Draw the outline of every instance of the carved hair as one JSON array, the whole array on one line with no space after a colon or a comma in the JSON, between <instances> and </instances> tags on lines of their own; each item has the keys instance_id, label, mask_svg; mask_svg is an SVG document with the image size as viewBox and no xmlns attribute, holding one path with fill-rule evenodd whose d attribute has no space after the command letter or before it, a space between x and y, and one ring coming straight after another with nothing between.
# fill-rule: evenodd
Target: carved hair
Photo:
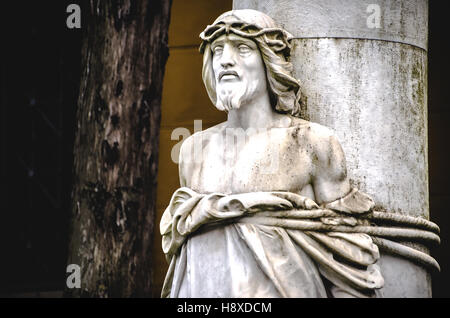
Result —
<instances>
[{"instance_id":1,"label":"carved hair","mask_svg":"<svg viewBox=\"0 0 450 318\"><path fill-rule=\"evenodd\" d=\"M203 65L202 76L208 95L213 103L216 104L217 98L216 93L214 72L212 66L212 53L210 46L215 39L224 34L228 34L233 33L253 40L257 45L260 51L265 67L271 103L275 110L282 113L289 113L297 117L300 112L300 86L299 81L292 76L292 65L288 60L290 53L292 36L286 31L278 27L274 21L268 16L258 11L246 9L248 10L235 10L226 12L220 16L199 35L202 40L199 53L203 53Z\"/></svg>"}]
</instances>

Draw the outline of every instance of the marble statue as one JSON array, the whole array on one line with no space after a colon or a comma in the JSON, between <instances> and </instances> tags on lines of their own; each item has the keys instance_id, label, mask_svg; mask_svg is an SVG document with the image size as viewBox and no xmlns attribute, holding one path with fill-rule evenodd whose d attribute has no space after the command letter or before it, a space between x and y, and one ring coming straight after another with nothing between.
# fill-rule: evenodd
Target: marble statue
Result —
<instances>
[{"instance_id":1,"label":"marble statue","mask_svg":"<svg viewBox=\"0 0 450 318\"><path fill-rule=\"evenodd\" d=\"M269 16L254 10L233 10L221 15L201 33L203 60L203 80L210 99L218 109L227 113L227 121L195 134L184 141L180 151L179 168L181 187L176 191L163 215L160 226L163 250L170 265L162 292L162 297L377 297L377 289L383 288L384 280L377 263L380 255L377 243L384 242L379 236L384 233L388 237L402 235L387 228L373 228L374 203L370 196L350 186L347 174L345 156L339 142L332 131L326 127L300 118L300 82L292 76L292 66L289 61L291 35L275 23ZM425 255L421 255L423 262L433 263Z\"/></svg>"}]
</instances>

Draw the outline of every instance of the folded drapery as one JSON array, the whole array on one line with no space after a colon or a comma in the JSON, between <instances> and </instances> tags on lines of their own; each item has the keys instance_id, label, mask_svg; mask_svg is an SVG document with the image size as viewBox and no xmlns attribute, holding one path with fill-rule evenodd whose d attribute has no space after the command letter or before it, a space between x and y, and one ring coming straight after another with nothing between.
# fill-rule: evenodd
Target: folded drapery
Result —
<instances>
[{"instance_id":1,"label":"folded drapery","mask_svg":"<svg viewBox=\"0 0 450 318\"><path fill-rule=\"evenodd\" d=\"M362 233L319 232L313 230L318 224L322 225L352 227L360 225L358 220L351 215L370 212L374 204L370 197L355 189L343 198L327 204L320 209L312 200L294 193L284 192L258 192L227 195L219 193L200 194L184 186L176 191L163 215L160 225L163 250L170 265L163 288L162 297L180 297L179 290L182 284L193 284L186 277L187 262L203 262L203 260L189 258L189 249L182 249L183 244L199 230L210 227L232 225L256 261L258 267L269 279L275 288L277 296L286 297L296 297L309 296L308 291L302 290L302 283L293 286L297 276L305 276L302 282L313 279L312 284L319 289L323 288L316 282L318 278L309 278L304 275L318 273L311 268L310 262L299 261L299 257L305 258L305 253L313 261L322 275L333 284L355 296L364 296L383 286L384 281L379 269L375 264L379 257L379 251L369 235ZM187 296L196 297L197 293L191 288L183 288L190 291ZM224 296L239 297L239 290L234 290L231 295ZM318 291L314 295L323 295L323 291ZM216 290L214 295L224 295ZM336 217L336 211L343 213ZM214 240L214 236L207 239ZM207 262L202 266L208 266Z\"/></svg>"}]
</instances>

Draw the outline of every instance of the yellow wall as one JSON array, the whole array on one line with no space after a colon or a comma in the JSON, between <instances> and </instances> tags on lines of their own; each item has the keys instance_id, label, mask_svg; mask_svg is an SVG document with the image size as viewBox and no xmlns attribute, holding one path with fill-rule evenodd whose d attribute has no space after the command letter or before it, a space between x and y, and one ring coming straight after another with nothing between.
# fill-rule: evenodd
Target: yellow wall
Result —
<instances>
[{"instance_id":1,"label":"yellow wall","mask_svg":"<svg viewBox=\"0 0 450 318\"><path fill-rule=\"evenodd\" d=\"M198 36L205 27L213 22L218 15L232 9L232 0L173 0L169 33L169 45L170 55L166 67L162 98L162 114L160 135L159 164L157 198L157 215L154 242L155 261L153 270L154 284L154 296L159 297L163 282L168 266L161 249L161 237L159 233L159 223L163 212L168 204L172 194L179 186L178 171L178 165L171 161L171 149L180 141L171 139L171 132L178 127L185 127L193 133L194 120L202 120L203 130L226 120L225 114L215 109L208 97L201 78L202 57L198 51L200 40Z\"/></svg>"}]
</instances>

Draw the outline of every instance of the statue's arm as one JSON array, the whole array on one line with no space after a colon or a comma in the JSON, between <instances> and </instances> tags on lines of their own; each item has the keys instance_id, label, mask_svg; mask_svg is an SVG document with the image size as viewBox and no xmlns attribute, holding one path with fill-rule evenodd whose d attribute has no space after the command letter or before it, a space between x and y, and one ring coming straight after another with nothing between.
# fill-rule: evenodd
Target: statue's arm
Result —
<instances>
[{"instance_id":1,"label":"statue's arm","mask_svg":"<svg viewBox=\"0 0 450 318\"><path fill-rule=\"evenodd\" d=\"M315 198L318 204L326 203L334 201L347 195L351 189L347 175L345 155L338 139L331 133L319 137L315 149L317 160L315 163L312 180Z\"/></svg>"},{"instance_id":2,"label":"statue's arm","mask_svg":"<svg viewBox=\"0 0 450 318\"><path fill-rule=\"evenodd\" d=\"M191 158L192 154L192 136L189 136L183 143L180 148L179 159L179 175L180 187L189 187L189 182L188 173L192 167L190 167L193 158Z\"/></svg>"}]
</instances>

